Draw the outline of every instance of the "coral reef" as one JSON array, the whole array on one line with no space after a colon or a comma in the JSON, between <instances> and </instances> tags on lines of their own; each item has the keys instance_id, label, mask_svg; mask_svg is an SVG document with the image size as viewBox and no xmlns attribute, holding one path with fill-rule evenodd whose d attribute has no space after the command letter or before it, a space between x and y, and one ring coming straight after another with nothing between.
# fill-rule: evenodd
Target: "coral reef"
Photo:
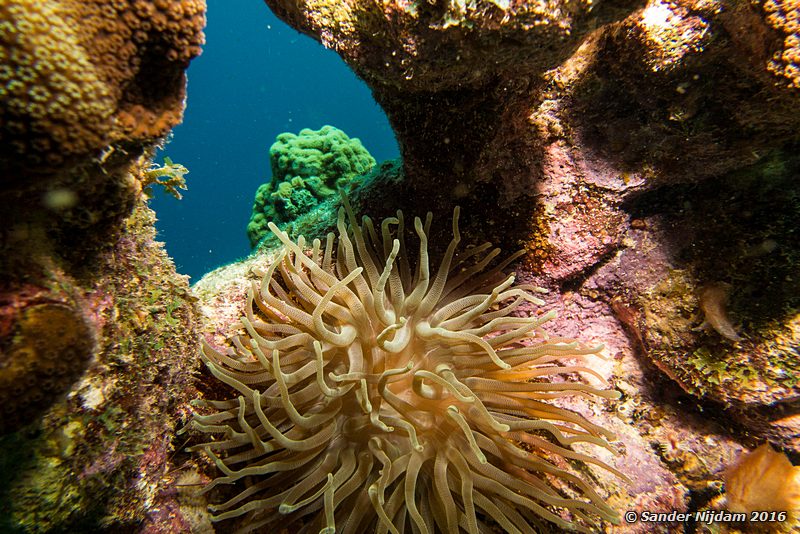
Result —
<instances>
[{"instance_id":1,"label":"coral reef","mask_svg":"<svg viewBox=\"0 0 800 534\"><path fill-rule=\"evenodd\" d=\"M416 183L419 195L446 197L460 189L479 195L480 182L489 182L506 197L529 196L536 180L548 172L541 166L547 145L559 140L599 152L620 172L648 174L661 182L690 181L737 169L792 137L798 126L797 91L769 65L793 56L792 23L797 8L790 2L741 3L683 0L676 2L550 2L541 5L510 1L505 8L489 2L471 2L453 24L440 24L447 3L386 2L380 5L366 1L330 6L324 1L299 4L277 0L266 0L276 13L289 23L336 50L368 84L389 117L400 144L409 179Z\"/></svg>"},{"instance_id":2,"label":"coral reef","mask_svg":"<svg viewBox=\"0 0 800 534\"><path fill-rule=\"evenodd\" d=\"M312 210L282 224L277 224L281 230L295 240L303 235L308 242L318 238L323 240L329 232L335 229L339 199L338 195L332 195L315 206ZM359 185L350 189L349 194L351 200L360 205L373 193L379 194L385 188L395 188L403 182L404 176L400 160L389 160L374 166L370 172L356 178L352 185ZM262 250L269 251L281 246L281 242L274 233L268 231L266 235L262 237L256 250ZM262 222L267 225L267 220Z\"/></svg>"},{"instance_id":3,"label":"coral reef","mask_svg":"<svg viewBox=\"0 0 800 534\"><path fill-rule=\"evenodd\" d=\"M25 386L24 394L5 403L4 409L18 406L27 419L4 418L4 436L0 437L0 455L12 462L3 467L3 479L0 488L0 530L7 532L94 531L102 526L111 530L149 522L160 524L166 519L157 515L172 502L175 479L167 467L174 447L173 434L178 418L188 410L187 401L192 397L191 376L198 363L184 356L196 351L197 315L186 279L178 275L160 245L154 242L154 213L139 202L133 214L126 220L116 243L94 260L85 273L66 273L63 263L50 266L43 288L17 290L2 300L3 328L12 328L3 338L0 375L4 388L11 381ZM25 461L13 461L20 451L25 451ZM175 523L181 521L180 513L173 513Z\"/></svg>"},{"instance_id":4,"label":"coral reef","mask_svg":"<svg viewBox=\"0 0 800 534\"><path fill-rule=\"evenodd\" d=\"M151 161L156 146L182 118L185 96L185 70L202 45L206 6L202 0L41 1L13 0L0 4L0 255L0 392L4 413L0 434L0 531L9 533L126 531L175 532L189 530L176 486L174 429L194 394L190 380L199 363L188 356L197 350L197 310L186 278L179 275L155 237L154 215L146 205L145 189L153 180ZM161 176L168 187L181 185Z\"/></svg>"},{"instance_id":5,"label":"coral reef","mask_svg":"<svg viewBox=\"0 0 800 534\"><path fill-rule=\"evenodd\" d=\"M357 138L350 139L343 131L326 124L320 130L302 129L298 135L286 132L279 135L269 151L272 179L258 188L247 230L251 244L254 248L269 232L267 224L272 222L281 226L311 211L342 188L351 189L361 183L363 176L375 166L375 160Z\"/></svg>"},{"instance_id":6,"label":"coral reef","mask_svg":"<svg viewBox=\"0 0 800 534\"><path fill-rule=\"evenodd\" d=\"M767 440L791 455L800 452L800 404L797 385L798 317L798 159L800 93L797 86L797 3L792 1L656 0L609 2L367 2L296 2L265 0L282 19L336 51L365 80L388 115L402 149L404 182L363 190L360 208L378 218L421 205L442 216L458 204L473 216L462 225L464 238L526 248L527 254L516 268L520 280L550 289L554 302L569 311L550 326L574 338L574 324L593 325L615 342L614 385L624 393L617 417L629 426L617 432L630 455L675 474L670 490L667 475L656 475L658 491L634 473L631 499L620 499L626 509L654 511L706 507L721 490L724 470L743 448L753 448ZM631 523L620 531L645 532L648 525Z\"/></svg>"},{"instance_id":7,"label":"coral reef","mask_svg":"<svg viewBox=\"0 0 800 534\"><path fill-rule=\"evenodd\" d=\"M777 170L774 161L724 177L728 193L723 199L711 194L720 187L720 179L689 188L645 195L638 203L635 214L643 228L630 233L631 246L602 270L604 277L614 271L627 274L637 291L621 297L642 312L631 320L649 357L686 391L736 409L747 420L750 433L755 430L785 446L798 447L797 430L765 431L770 419L784 419L792 412L798 392L798 308L800 304L800 285L793 275L800 247L794 228L800 223L800 198L792 176L799 167L796 158L781 161ZM640 265L652 265L647 278L632 280ZM653 247L659 240L669 247ZM697 197L706 199L699 205L694 201ZM770 416L763 412L766 407L774 413Z\"/></svg>"},{"instance_id":8,"label":"coral reef","mask_svg":"<svg viewBox=\"0 0 800 534\"><path fill-rule=\"evenodd\" d=\"M767 15L766 20L770 27L783 38L783 46L778 48L773 54L768 65L770 71L785 78L787 85L795 89L800 89L800 3L795 0L767 0L762 3L762 8Z\"/></svg>"},{"instance_id":9,"label":"coral reef","mask_svg":"<svg viewBox=\"0 0 800 534\"><path fill-rule=\"evenodd\" d=\"M16 430L34 420L47 408L59 400L85 369L95 350L94 330L82 314L82 305L54 292L50 296L45 288L26 287L21 290L6 288L0 301L1 324L0 341L0 402L3 407L3 416L0 422L0 436Z\"/></svg>"},{"instance_id":10,"label":"coral reef","mask_svg":"<svg viewBox=\"0 0 800 534\"><path fill-rule=\"evenodd\" d=\"M389 1L378 4L366 2L339 3L320 0L299 4L277 0L267 0L273 11L291 25L319 40L325 46L334 49L373 87L400 89L407 94L421 93L428 97L456 88L475 90L492 80L501 72L537 70L541 72L567 57L584 36L598 26L624 15L641 2L623 1L608 5L582 0L575 2L556 0L544 3L534 3L481 0L473 2L439 2L435 4L416 1ZM426 132L431 123L426 120L423 128Z\"/></svg>"},{"instance_id":11,"label":"coral reef","mask_svg":"<svg viewBox=\"0 0 800 534\"><path fill-rule=\"evenodd\" d=\"M0 95L5 104L0 110L0 170L4 176L2 189L19 185L20 180L30 180L32 175L46 174L89 156L97 156L111 145L118 142L130 147L163 137L181 120L185 94L184 70L191 59L199 54L205 20L205 0L170 2L148 0L88 1L57 1L11 0L0 5Z\"/></svg>"},{"instance_id":12,"label":"coral reef","mask_svg":"<svg viewBox=\"0 0 800 534\"><path fill-rule=\"evenodd\" d=\"M223 437L191 448L208 452L223 473L204 490L249 479L252 483L223 504L213 506L216 521L246 516L245 530L301 523L312 513L303 531L356 532L377 528L401 533L412 522L420 532L485 529L487 519L510 531L526 531L544 519L560 527L589 532L595 518L617 521L616 516L579 473L568 468L560 457L600 466L624 478L616 469L571 447L582 442L608 448L612 434L584 418L547 401L572 396L617 398L618 393L555 377L580 373L603 380L586 357L602 350L563 338L550 338L540 329L555 313L519 317L530 304L542 305L535 287L514 284L514 276L504 276L501 270L519 255L486 269L499 252L488 244L459 251L458 209L453 216L453 237L434 276L430 268L428 242L431 220L414 219L413 227L420 241L416 267L406 244L403 212L380 223L382 238L368 217L359 223L346 198L338 216L338 241L330 234L323 249L316 239L309 258L302 236L295 244L272 223L270 227L284 245L258 284L251 286L241 326L247 333L232 340L235 348L221 352L205 344L203 356L213 375L236 390L236 400L200 402L216 413L195 416L194 427ZM566 499L561 491L569 484L577 495Z\"/></svg>"},{"instance_id":13,"label":"coral reef","mask_svg":"<svg viewBox=\"0 0 800 534\"><path fill-rule=\"evenodd\" d=\"M209 487L220 519L272 521L284 511L292 527L340 528L346 503L356 505L350 529L373 524L400 530L476 527L483 522L553 531L568 523L587 529L616 511L690 511L713 507L726 487L734 505L754 506L747 473L773 472L764 459L793 474L783 456L760 448L730 472L735 457L768 441L795 459L800 452L798 228L800 217L798 6L795 0L443 1L267 1L278 15L339 53L368 84L388 115L402 148L403 169L387 163L351 192L359 210L391 222L380 229L344 216L336 253L311 240L324 235L337 205L325 196L375 163L357 148L330 169L301 157L284 159L260 194L259 233L271 219L284 224L253 258L211 274L196 287L216 347L235 331L234 351L205 348L210 372L194 383L198 307L153 236L153 216L142 197L156 181L178 192L185 170L151 166L154 145L180 120L185 96L184 70L201 45L205 6L201 0L11 1L0 4L0 397L7 412L0 435L0 530L9 532L184 531L212 528L199 496L178 485L203 485L218 466L224 475ZM419 220L416 231L430 256L457 262L489 241L527 252L515 267L520 288L475 287L475 301L457 293L442 307L422 295L454 289L463 273L411 271L408 251L392 235L397 209L447 216L457 204L472 216L456 231L469 248L457 257L452 236ZM490 393L484 386L510 376L503 362L539 350L589 351L564 339L605 340L610 360L577 354L572 364L533 359L543 376L510 386L528 388L536 407L521 414L492 403L515 392ZM325 436L296 423L330 417L326 431L352 429L341 422L339 407L350 409L354 448L333 440L334 458L310 446L293 487L278 488L288 474L265 475L283 458ZM369 373L356 367L374 362L351 332L363 325L379 356L397 340L428 337L436 365L406 368L401 360ZM224 398L241 393L235 401L207 401L196 426L229 434L206 444L216 461L187 455L174 427L189 417L188 398ZM590 401L605 390L559 375L568 366L611 382L621 396L611 412ZM422 310L476 322L466 339L413 315ZM668 525L665 530L734 532L748 525ZM551 290L533 317L526 301L533 286ZM610 431L628 460L618 466L604 444ZM270 271L247 301L247 289L265 261ZM535 328L530 342L518 330L547 320L548 339ZM223 484L252 473L255 484L244 490ZM650 523L614 526L616 532L650 532ZM371 484L357 498L343 478ZM442 345L455 352L453 367L441 367ZM373 312L380 330L356 319ZM299 234L307 234L313 252L306 256ZM460 367L465 354L474 356L475 368ZM472 480L475 498L458 486ZM334 376L315 372L320 361ZM261 465L239 469L255 456Z\"/></svg>"}]
</instances>

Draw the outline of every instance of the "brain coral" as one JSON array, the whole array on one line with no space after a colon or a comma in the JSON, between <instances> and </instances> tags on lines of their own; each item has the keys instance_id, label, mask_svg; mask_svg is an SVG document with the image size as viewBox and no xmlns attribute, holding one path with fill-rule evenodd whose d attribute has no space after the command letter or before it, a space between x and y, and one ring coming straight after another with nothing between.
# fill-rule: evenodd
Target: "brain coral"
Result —
<instances>
[{"instance_id":1,"label":"brain coral","mask_svg":"<svg viewBox=\"0 0 800 534\"><path fill-rule=\"evenodd\" d=\"M165 135L181 118L185 87L183 72L191 58L199 54L203 38L205 0L168 1L164 0L10 0L0 3L0 100L4 105L0 106L0 168L56 168L74 157L96 152L119 140L148 140Z\"/></svg>"},{"instance_id":2,"label":"brain coral","mask_svg":"<svg viewBox=\"0 0 800 534\"><path fill-rule=\"evenodd\" d=\"M366 216L360 225L346 200L338 218L338 241L331 232L324 245L317 239L308 253L302 236L296 243L270 223L284 246L258 286L254 281L241 325L243 334L232 339L235 349L219 350L205 343L202 355L212 374L238 392L232 400L196 402L214 413L195 416L193 427L216 437L191 449L207 451L223 474L205 489L243 482L230 499L213 507L215 521L240 518L242 532L285 527L296 532L483 532L494 522L508 532L532 532L547 522L588 533L598 519L615 521L616 514L574 467L589 462L621 475L607 464L571 447L578 442L611 449L611 433L551 401L566 396L618 398L617 391L598 389L567 377L588 374L599 378L586 357L601 350L570 339L550 338L541 328L554 314L529 315L523 311L529 304L541 304L534 286L514 285L515 277L501 272L517 255L486 269L499 252L488 243L459 251L458 209L454 214L452 239L436 272L431 271L428 246L431 218L412 222L420 243L414 269L410 265L414 255L406 246L403 212L376 225Z\"/></svg>"},{"instance_id":3,"label":"brain coral","mask_svg":"<svg viewBox=\"0 0 800 534\"><path fill-rule=\"evenodd\" d=\"M376 162L357 138L350 138L342 131L326 124L320 130L302 129L299 134L281 133L269 150L272 175L271 181L260 186L257 191L252 214L247 229L252 246L256 245L268 232L267 223L272 222L278 224L292 220L309 211L322 201L331 196L340 188L350 186L360 177L371 170Z\"/></svg>"}]
</instances>

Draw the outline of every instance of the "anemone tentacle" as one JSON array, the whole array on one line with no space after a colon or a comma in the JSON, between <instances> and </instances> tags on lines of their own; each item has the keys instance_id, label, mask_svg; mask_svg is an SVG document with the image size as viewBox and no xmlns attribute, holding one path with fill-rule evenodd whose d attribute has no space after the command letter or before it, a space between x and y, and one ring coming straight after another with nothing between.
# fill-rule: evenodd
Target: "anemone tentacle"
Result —
<instances>
[{"instance_id":1,"label":"anemone tentacle","mask_svg":"<svg viewBox=\"0 0 800 534\"><path fill-rule=\"evenodd\" d=\"M190 448L210 454L223 474L207 488L247 482L232 499L215 507L217 520L245 517L242 533L280 524L304 532L475 533L494 522L510 532L533 532L540 521L587 533L600 521L616 521L617 516L580 473L555 457L598 466L623 477L616 469L571 447L578 442L617 451L608 443L614 435L580 415L547 402L566 395L618 399L617 391L599 389L574 379L585 373L601 379L588 358L603 350L572 339L549 338L540 327L554 317L553 313L523 316L520 311L542 303L539 287L514 284L515 277L501 272L517 255L487 270L499 251L486 244L459 251L458 208L452 218L453 237L438 266L431 267L428 246L431 216L412 221L419 244L414 258L407 247L402 211L376 226L366 216L359 223L346 197L338 214L338 239L329 234L324 247L318 239L306 255L304 238L294 241L272 224L270 228L284 247L251 290L241 322L246 334L232 340L232 347L224 351L203 343L203 358L214 376L238 392L234 401L203 401L207 415L196 415L193 427L216 437ZM554 375L571 376L571 380L546 381Z\"/></svg>"}]
</instances>

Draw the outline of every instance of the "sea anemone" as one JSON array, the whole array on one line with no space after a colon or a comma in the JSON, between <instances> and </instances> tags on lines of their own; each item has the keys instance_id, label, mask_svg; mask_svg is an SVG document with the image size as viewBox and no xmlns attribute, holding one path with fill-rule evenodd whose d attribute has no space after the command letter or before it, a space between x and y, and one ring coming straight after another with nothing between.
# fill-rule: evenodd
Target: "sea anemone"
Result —
<instances>
[{"instance_id":1,"label":"sea anemone","mask_svg":"<svg viewBox=\"0 0 800 534\"><path fill-rule=\"evenodd\" d=\"M204 491L227 484L241 484L229 500L211 507L215 522L240 517L242 532L289 527L292 532L484 533L493 522L509 532L531 532L549 522L560 528L588 532L600 520L616 521L616 514L580 473L582 464L593 464L625 477L609 465L571 447L583 442L614 450L607 442L615 437L582 416L547 401L568 396L618 398L618 393L568 379L584 373L603 379L589 367L586 356L601 351L570 339L548 337L540 326L555 316L553 312L530 316L522 310L544 303L534 295L544 290L528 285L514 285L515 276L501 273L519 254L489 268L499 252L488 243L459 251L458 207L454 211L451 240L435 274L430 273L428 239L432 216L413 219L419 246L414 269L406 246L403 212L375 226L368 216L359 224L346 197L338 214L338 239L330 232L324 246L316 239L308 252L302 236L295 243L272 223L269 227L284 245L257 285L254 281L233 347L221 351L204 342L202 356L212 374L239 393L234 400L196 402L214 413L195 416L192 427L218 437L190 448L207 452L222 473Z\"/></svg>"}]
</instances>

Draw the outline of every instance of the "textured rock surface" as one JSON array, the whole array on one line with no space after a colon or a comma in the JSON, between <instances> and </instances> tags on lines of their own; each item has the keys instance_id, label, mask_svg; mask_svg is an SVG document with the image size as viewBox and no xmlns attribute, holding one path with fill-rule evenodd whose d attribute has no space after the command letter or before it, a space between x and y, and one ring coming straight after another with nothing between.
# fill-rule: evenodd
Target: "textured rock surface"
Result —
<instances>
[{"instance_id":1,"label":"textured rock surface","mask_svg":"<svg viewBox=\"0 0 800 534\"><path fill-rule=\"evenodd\" d=\"M185 277L178 275L160 243L155 241L154 215L146 205L143 187L152 182L147 176L154 147L181 120L185 93L185 67L200 52L205 5L202 0L175 2L137 0L72 2L14 0L0 4L0 301L0 400L4 416L0 428L0 532L181 532L195 524L192 500L180 495L173 470L182 457L173 435L193 393L198 314Z\"/></svg>"},{"instance_id":2,"label":"textured rock surface","mask_svg":"<svg viewBox=\"0 0 800 534\"><path fill-rule=\"evenodd\" d=\"M443 172L451 177L445 193L474 189L477 182L487 181L507 195L530 191L533 183L521 183L522 177L541 178L544 147L559 138L598 151L619 172L650 171L649 182L689 181L751 164L777 143L791 138L800 120L795 112L796 90L774 67L778 58L793 58L789 51L794 41L787 33L798 7L786 1L781 15L769 14L775 3L709 2L600 2L590 10L588 2L507 3L473 2L455 17L459 3L392 2L374 3L285 2L269 0L268 4L287 21L335 50L369 83L397 133L410 178L421 183L436 182Z\"/></svg>"},{"instance_id":3,"label":"textured rock surface","mask_svg":"<svg viewBox=\"0 0 800 534\"><path fill-rule=\"evenodd\" d=\"M94 331L83 316L80 303L66 294L28 286L23 288L6 287L0 308L3 330L0 335L3 346L0 350L0 403L3 407L3 416L0 422L0 435L17 430L38 416L66 392L84 370L95 349Z\"/></svg>"},{"instance_id":4,"label":"textured rock surface","mask_svg":"<svg viewBox=\"0 0 800 534\"><path fill-rule=\"evenodd\" d=\"M85 531L131 529L142 522L171 528L185 521L177 509L173 455L177 444L173 443L175 429L188 410L186 403L193 397L192 376L199 363L189 356L196 351L197 313L185 277L178 275L159 243L154 241L153 213L141 203L123 225L116 241L94 257L85 270L75 270L58 258L46 258L47 268L36 280L41 285L8 292L0 307L3 323L0 382L4 410L14 410L3 421L0 443L0 531L10 532Z\"/></svg>"},{"instance_id":5,"label":"textured rock surface","mask_svg":"<svg viewBox=\"0 0 800 534\"><path fill-rule=\"evenodd\" d=\"M800 435L797 375L799 288L797 284L798 164L800 91L797 85L798 3L789 1L667 1L587 3L577 2L355 2L347 3L266 1L281 18L337 51L370 86L395 128L404 160L405 182L363 192L362 210L379 219L399 208L416 213L431 210L444 219L457 202L466 214L463 234L474 241L491 240L509 249L524 246L529 252L519 274L549 288L578 324L592 324L609 315L616 318L612 336L627 335L628 345L618 344L617 385L630 396L626 413L616 414L651 448L640 456L673 472L680 484L661 494L643 482L627 502L642 501L642 510L704 507L720 492L723 470L742 451L766 439L785 449L800 453Z\"/></svg>"}]
</instances>

